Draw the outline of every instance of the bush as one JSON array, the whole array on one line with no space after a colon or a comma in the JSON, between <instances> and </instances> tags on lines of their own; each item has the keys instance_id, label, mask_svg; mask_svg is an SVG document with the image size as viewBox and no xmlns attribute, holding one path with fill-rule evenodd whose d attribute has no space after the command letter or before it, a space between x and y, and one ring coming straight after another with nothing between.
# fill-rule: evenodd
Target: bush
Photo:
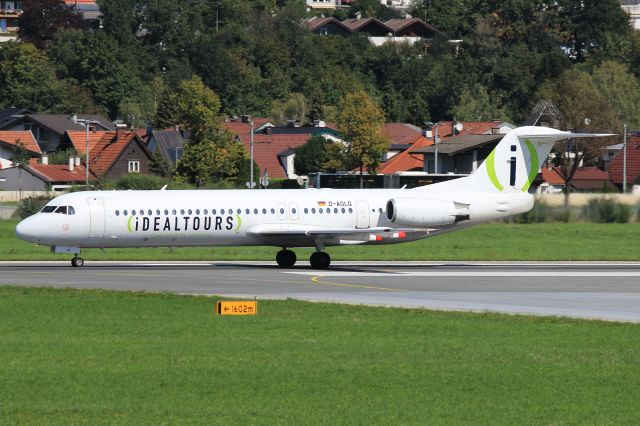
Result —
<instances>
[{"instance_id":1,"label":"bush","mask_svg":"<svg viewBox=\"0 0 640 426\"><path fill-rule=\"evenodd\" d=\"M50 196L35 196L33 197L29 197L22 200L13 216L18 218L23 219L36 213L42 209L47 203L54 198Z\"/></svg>"},{"instance_id":2,"label":"bush","mask_svg":"<svg viewBox=\"0 0 640 426\"><path fill-rule=\"evenodd\" d=\"M157 176L140 174L129 174L119 179L115 184L115 189L122 190L158 190L168 183L165 179Z\"/></svg>"},{"instance_id":3,"label":"bush","mask_svg":"<svg viewBox=\"0 0 640 426\"><path fill-rule=\"evenodd\" d=\"M583 216L585 220L600 223L629 223L632 213L632 207L625 204L618 203L608 198L603 197L596 199L590 200L587 206L584 207Z\"/></svg>"},{"instance_id":4,"label":"bush","mask_svg":"<svg viewBox=\"0 0 640 426\"><path fill-rule=\"evenodd\" d=\"M515 216L513 220L516 223L544 223L548 221L549 212L550 208L547 204L540 202L535 202L534 207L528 212Z\"/></svg>"}]
</instances>

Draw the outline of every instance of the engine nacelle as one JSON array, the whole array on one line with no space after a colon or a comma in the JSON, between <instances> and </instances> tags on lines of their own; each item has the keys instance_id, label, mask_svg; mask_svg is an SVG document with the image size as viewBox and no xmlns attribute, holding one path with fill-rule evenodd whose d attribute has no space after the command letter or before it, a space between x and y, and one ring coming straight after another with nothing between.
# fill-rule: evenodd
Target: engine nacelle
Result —
<instances>
[{"instance_id":1,"label":"engine nacelle","mask_svg":"<svg viewBox=\"0 0 640 426\"><path fill-rule=\"evenodd\" d=\"M386 210L387 219L392 223L404 226L421 227L449 225L462 220L468 219L468 206L464 206L467 210L466 212L462 211L457 203L450 201L431 199L398 198L387 201Z\"/></svg>"}]
</instances>

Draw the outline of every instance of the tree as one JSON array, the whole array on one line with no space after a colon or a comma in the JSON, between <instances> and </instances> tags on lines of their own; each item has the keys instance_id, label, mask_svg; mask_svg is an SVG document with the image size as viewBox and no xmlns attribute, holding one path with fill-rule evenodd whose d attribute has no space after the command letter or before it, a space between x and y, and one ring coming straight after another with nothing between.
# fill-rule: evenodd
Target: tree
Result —
<instances>
[{"instance_id":1,"label":"tree","mask_svg":"<svg viewBox=\"0 0 640 426\"><path fill-rule=\"evenodd\" d=\"M384 113L363 90L347 94L341 101L338 122L338 129L348 143L348 151L349 155L360 169L360 188L364 187L362 178L364 166L370 173L374 173L382 157L388 146L388 142L381 133L381 129L384 123Z\"/></svg>"},{"instance_id":2,"label":"tree","mask_svg":"<svg viewBox=\"0 0 640 426\"><path fill-rule=\"evenodd\" d=\"M12 166L23 166L27 164L29 159L29 154L23 143L18 139L17 139L11 150L12 153L10 158Z\"/></svg>"},{"instance_id":3,"label":"tree","mask_svg":"<svg viewBox=\"0 0 640 426\"><path fill-rule=\"evenodd\" d=\"M152 173L156 175L164 178L169 177L172 173L172 165L163 155L159 146L157 146L153 154L149 163L149 169Z\"/></svg>"},{"instance_id":4,"label":"tree","mask_svg":"<svg viewBox=\"0 0 640 426\"><path fill-rule=\"evenodd\" d=\"M465 88L462 92L458 105L453 108L452 112L456 118L462 121L489 121L497 119L505 121L509 120L507 113L499 106L499 100L495 97L491 98L488 93L485 87L479 84L475 84L472 88Z\"/></svg>"},{"instance_id":5,"label":"tree","mask_svg":"<svg viewBox=\"0 0 640 426\"><path fill-rule=\"evenodd\" d=\"M83 24L83 20L80 16L69 9L63 1L55 0L30 0L24 2L23 13L19 18L20 38L23 41L32 43L41 48L49 41L53 39L55 33L60 29L77 28L82 28Z\"/></svg>"},{"instance_id":6,"label":"tree","mask_svg":"<svg viewBox=\"0 0 640 426\"><path fill-rule=\"evenodd\" d=\"M571 69L558 78L545 82L537 94L540 99L549 99L559 108L565 121L564 125L565 129L587 132L599 131L613 133L622 127L618 115L594 83L592 76L585 72L575 69ZM595 165L602 147L611 141L606 139L601 141L589 140L588 144L578 140L572 140L564 142L561 149L556 149L555 164L560 167L561 173L565 181L565 205L568 205L568 197L569 185L574 176L577 169L581 164L590 165Z\"/></svg>"},{"instance_id":7,"label":"tree","mask_svg":"<svg viewBox=\"0 0 640 426\"><path fill-rule=\"evenodd\" d=\"M40 112L45 112L56 108L62 102L64 85L55 77L54 67L45 54L41 52L32 44L11 41L0 44L0 107L7 107L12 106L28 108Z\"/></svg>"},{"instance_id":8,"label":"tree","mask_svg":"<svg viewBox=\"0 0 640 426\"><path fill-rule=\"evenodd\" d=\"M274 101L271 112L271 117L277 124L285 124L290 120L301 122L305 121L309 112L309 103L302 93L292 93L287 100L283 102L278 100Z\"/></svg>"},{"instance_id":9,"label":"tree","mask_svg":"<svg viewBox=\"0 0 640 426\"><path fill-rule=\"evenodd\" d=\"M296 175L308 175L309 173L328 172L336 172L342 168L344 156L343 150L338 143L328 140L320 135L310 137L309 141L295 150L294 167Z\"/></svg>"},{"instance_id":10,"label":"tree","mask_svg":"<svg viewBox=\"0 0 640 426\"><path fill-rule=\"evenodd\" d=\"M235 141L231 134L220 127L220 120L219 113L221 106L219 98L212 90L205 86L201 79L196 77L183 81L170 96L175 108L175 120L190 131L190 140L185 146L183 155L176 165L176 176L199 187L216 180L235 179L238 174L238 168L245 153L243 145Z\"/></svg>"},{"instance_id":11,"label":"tree","mask_svg":"<svg viewBox=\"0 0 640 426\"><path fill-rule=\"evenodd\" d=\"M594 84L602 95L611 105L618 114L618 118L624 123L628 124L631 129L636 129L640 128L640 84L635 76L631 73L626 65L611 61L606 61L594 70L593 77Z\"/></svg>"}]
</instances>

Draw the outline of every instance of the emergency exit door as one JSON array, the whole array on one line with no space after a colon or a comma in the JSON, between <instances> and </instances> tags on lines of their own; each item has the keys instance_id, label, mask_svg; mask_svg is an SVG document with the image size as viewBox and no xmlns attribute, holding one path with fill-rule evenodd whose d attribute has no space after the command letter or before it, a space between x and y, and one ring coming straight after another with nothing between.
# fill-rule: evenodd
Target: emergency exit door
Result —
<instances>
[{"instance_id":1,"label":"emergency exit door","mask_svg":"<svg viewBox=\"0 0 640 426\"><path fill-rule=\"evenodd\" d=\"M104 203L102 198L89 198L87 200L89 208L90 218L90 223L89 238L100 239L104 238L105 228L105 216Z\"/></svg>"}]
</instances>

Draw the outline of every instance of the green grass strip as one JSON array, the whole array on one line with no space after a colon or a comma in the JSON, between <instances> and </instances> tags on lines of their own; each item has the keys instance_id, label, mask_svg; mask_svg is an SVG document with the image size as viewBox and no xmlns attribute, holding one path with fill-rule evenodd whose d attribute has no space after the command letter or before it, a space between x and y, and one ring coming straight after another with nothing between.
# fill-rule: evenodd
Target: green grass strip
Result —
<instances>
[{"instance_id":1,"label":"green grass strip","mask_svg":"<svg viewBox=\"0 0 640 426\"><path fill-rule=\"evenodd\" d=\"M640 223L619 224L567 223L520 224L496 223L480 226L411 243L381 246L331 247L327 249L334 260L512 260L557 260L562 261L581 260L585 261L594 260L613 261L617 260L640 261ZM184 261L233 260L273 260L278 249L273 247L205 247L201 248L180 248L173 252L166 248L83 250L82 255L86 260L180 260ZM18 221L0 221L0 260L68 260L70 255L51 254L48 247L38 247L15 238L15 226ZM301 261L308 259L313 249L295 249Z\"/></svg>"},{"instance_id":2,"label":"green grass strip","mask_svg":"<svg viewBox=\"0 0 640 426\"><path fill-rule=\"evenodd\" d=\"M454 424L638 424L640 420L640 329L637 325L536 317L456 313L319 304L291 301L261 301L258 317L218 317L213 314L215 299L158 294L0 287L0 422L7 424L164 424L185 423L208 424Z\"/></svg>"}]
</instances>

